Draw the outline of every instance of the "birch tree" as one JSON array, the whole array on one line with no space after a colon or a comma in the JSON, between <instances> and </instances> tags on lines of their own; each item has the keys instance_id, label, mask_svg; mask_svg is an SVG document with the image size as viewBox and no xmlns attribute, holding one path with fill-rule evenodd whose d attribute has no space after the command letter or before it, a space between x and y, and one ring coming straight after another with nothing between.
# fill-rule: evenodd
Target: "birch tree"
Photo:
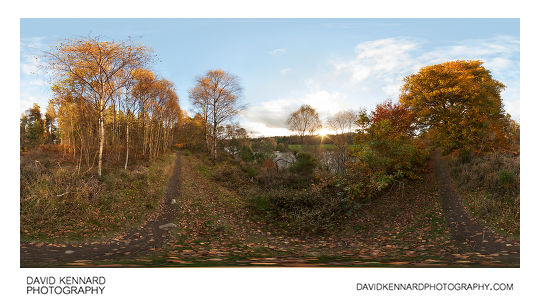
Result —
<instances>
[{"instance_id":1,"label":"birch tree","mask_svg":"<svg viewBox=\"0 0 540 301\"><path fill-rule=\"evenodd\" d=\"M296 111L291 114L288 119L287 122L290 130L297 133L301 139L302 145L304 141L304 136L307 134L312 135L319 129L323 126L316 111L313 107L304 104Z\"/></svg>"},{"instance_id":2,"label":"birch tree","mask_svg":"<svg viewBox=\"0 0 540 301\"><path fill-rule=\"evenodd\" d=\"M190 92L190 98L197 111L203 118L207 126L205 126L205 138L207 142L207 148L210 153L214 164L217 158L217 146L219 137L218 129L236 116L243 107L239 101L241 95L242 89L238 81L238 77L222 70L219 69L215 70L210 70L203 76L196 79L196 85Z\"/></svg>"},{"instance_id":3,"label":"birch tree","mask_svg":"<svg viewBox=\"0 0 540 301\"><path fill-rule=\"evenodd\" d=\"M78 87L72 91L85 101L92 103L98 112L99 138L98 175L102 175L103 150L105 139L104 112L115 93L121 89L126 82L117 78L125 74L125 70L133 70L146 64L150 60L149 49L141 45L130 44L123 42L102 41L98 38L90 38L88 39L69 39L60 43L50 51L46 53L50 69L58 80L66 80Z\"/></svg>"}]
</instances>

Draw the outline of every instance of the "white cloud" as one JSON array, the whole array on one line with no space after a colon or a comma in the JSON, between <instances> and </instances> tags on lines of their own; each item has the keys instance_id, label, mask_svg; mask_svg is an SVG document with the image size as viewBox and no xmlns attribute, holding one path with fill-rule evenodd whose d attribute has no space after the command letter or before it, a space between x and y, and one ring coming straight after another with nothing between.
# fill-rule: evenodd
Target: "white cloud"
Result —
<instances>
[{"instance_id":1,"label":"white cloud","mask_svg":"<svg viewBox=\"0 0 540 301\"><path fill-rule=\"evenodd\" d=\"M271 55L278 55L282 54L286 52L286 49L284 48L276 48L278 49L274 49L267 52Z\"/></svg>"},{"instance_id":2,"label":"white cloud","mask_svg":"<svg viewBox=\"0 0 540 301\"><path fill-rule=\"evenodd\" d=\"M503 93L503 100L509 113L519 119L519 40L511 37L500 36L489 39L475 40L468 40L446 46L442 46L426 51L426 43L411 40L390 38L359 43L355 48L355 58L347 60L335 60L331 62L335 76L343 76L350 89L366 91L370 90L380 95L379 102L388 97L397 98L404 77L419 70L423 66L431 65L453 60L482 60L486 68L491 71L494 78L503 82L510 89L509 93ZM508 95L512 95L509 99Z\"/></svg>"},{"instance_id":3,"label":"white cloud","mask_svg":"<svg viewBox=\"0 0 540 301\"><path fill-rule=\"evenodd\" d=\"M43 46L44 46L43 42L45 38L46 37L30 37L28 38L21 38L20 42L21 44L21 50L25 48L28 48L36 50L40 50L44 48Z\"/></svg>"},{"instance_id":4,"label":"white cloud","mask_svg":"<svg viewBox=\"0 0 540 301\"><path fill-rule=\"evenodd\" d=\"M38 79L31 80L27 82L27 85L32 86L37 86L44 87L49 85L50 84L46 81L38 78Z\"/></svg>"},{"instance_id":5,"label":"white cloud","mask_svg":"<svg viewBox=\"0 0 540 301\"><path fill-rule=\"evenodd\" d=\"M388 82L394 81L386 79L388 73L394 74L404 70L409 66L403 64L411 61L410 52L419 46L411 41L390 38L380 40L370 41L358 44L355 48L356 57L352 60L338 62L334 62L334 68L339 73L349 73L352 84L359 84L368 79L375 77L380 78Z\"/></svg>"},{"instance_id":6,"label":"white cloud","mask_svg":"<svg viewBox=\"0 0 540 301\"><path fill-rule=\"evenodd\" d=\"M280 73L283 75L285 75L291 72L293 70L290 68L284 68L280 70Z\"/></svg>"},{"instance_id":7,"label":"white cloud","mask_svg":"<svg viewBox=\"0 0 540 301\"><path fill-rule=\"evenodd\" d=\"M29 75L35 75L38 73L40 64L40 59L38 56L32 55L24 55L23 57L22 55L21 66L21 71L26 74Z\"/></svg>"},{"instance_id":8,"label":"white cloud","mask_svg":"<svg viewBox=\"0 0 540 301\"><path fill-rule=\"evenodd\" d=\"M315 108L319 114L321 121L325 120L331 115L337 112L345 109L354 107L346 97L338 92L331 92L324 90L312 92L296 98L282 98L259 103L248 108L241 113L241 117L246 121L242 123L249 129L253 131L255 135L263 135L267 136L278 135L287 135L291 133L287 129L286 121L290 114L299 108L302 104L307 104Z\"/></svg>"}]
</instances>

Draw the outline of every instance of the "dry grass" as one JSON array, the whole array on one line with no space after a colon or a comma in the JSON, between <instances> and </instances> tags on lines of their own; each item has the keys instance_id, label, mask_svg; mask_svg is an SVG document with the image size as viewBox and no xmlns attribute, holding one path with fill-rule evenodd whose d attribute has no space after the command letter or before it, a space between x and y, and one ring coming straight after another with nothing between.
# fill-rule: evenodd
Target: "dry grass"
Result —
<instances>
[{"instance_id":1,"label":"dry grass","mask_svg":"<svg viewBox=\"0 0 540 301\"><path fill-rule=\"evenodd\" d=\"M100 180L93 170L85 174L77 173L75 166L58 154L36 151L26 154L21 159L20 215L21 219L21 240L78 241L111 235L126 228L141 222L156 208L161 198L173 165L174 154L165 155L149 163L140 162L127 170L117 167L106 167Z\"/></svg>"},{"instance_id":2,"label":"dry grass","mask_svg":"<svg viewBox=\"0 0 540 301\"><path fill-rule=\"evenodd\" d=\"M504 153L491 153L480 157L474 156L462 155L450 156L448 161L450 169L456 185L464 201L473 215L500 232L506 233L519 238L520 228L520 157L515 155Z\"/></svg>"}]
</instances>

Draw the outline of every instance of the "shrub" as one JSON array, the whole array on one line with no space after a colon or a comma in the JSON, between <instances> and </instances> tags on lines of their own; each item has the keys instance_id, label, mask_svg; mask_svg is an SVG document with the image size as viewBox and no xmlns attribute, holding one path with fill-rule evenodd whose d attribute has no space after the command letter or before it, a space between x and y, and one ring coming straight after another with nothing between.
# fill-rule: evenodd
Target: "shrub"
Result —
<instances>
[{"instance_id":1,"label":"shrub","mask_svg":"<svg viewBox=\"0 0 540 301\"><path fill-rule=\"evenodd\" d=\"M500 170L498 173L498 177L499 183L505 187L509 187L511 185L515 183L516 179L514 175L511 171L505 170Z\"/></svg>"},{"instance_id":2,"label":"shrub","mask_svg":"<svg viewBox=\"0 0 540 301\"><path fill-rule=\"evenodd\" d=\"M520 195L520 169L519 156L514 156L510 154L500 153L490 153L479 156L472 156L469 162L464 163L460 158L459 153L458 155L449 157L449 165L451 173L461 194L465 203L471 210L473 215L498 230L511 234L519 235Z\"/></svg>"},{"instance_id":3,"label":"shrub","mask_svg":"<svg viewBox=\"0 0 540 301\"><path fill-rule=\"evenodd\" d=\"M359 135L356 139L358 146L352 152L353 160L347 164L346 176L348 180L348 197L356 201L365 201L371 199L396 181L402 178L417 179L418 177L417 173L421 171L429 155L422 144L410 137L400 134L396 134L388 121L384 120L378 124L373 124L369 129L367 134Z\"/></svg>"},{"instance_id":4,"label":"shrub","mask_svg":"<svg viewBox=\"0 0 540 301\"><path fill-rule=\"evenodd\" d=\"M321 185L315 185L305 189L271 189L256 196L251 199L252 206L257 212L261 213L274 220L291 232L323 232L331 229L342 221L347 216L351 214L351 202L335 191L331 186Z\"/></svg>"},{"instance_id":5,"label":"shrub","mask_svg":"<svg viewBox=\"0 0 540 301\"><path fill-rule=\"evenodd\" d=\"M243 145L240 150L239 154L242 161L247 162L253 161L255 158L254 154L250 146L248 145Z\"/></svg>"},{"instance_id":6,"label":"shrub","mask_svg":"<svg viewBox=\"0 0 540 301\"><path fill-rule=\"evenodd\" d=\"M152 212L147 209L156 208L173 167L174 155L165 155L162 160L155 160L150 163L150 168L143 165L133 165L131 170L105 168L103 177L99 178L92 173L78 173L75 165L54 160L41 162L35 161L25 162L21 159L20 194L20 220L21 238L26 239L65 240L79 240L111 233L137 224Z\"/></svg>"},{"instance_id":7,"label":"shrub","mask_svg":"<svg viewBox=\"0 0 540 301\"><path fill-rule=\"evenodd\" d=\"M290 168L291 171L300 175L305 176L309 176L313 174L313 171L317 165L317 161L316 160L310 153L304 152L300 152L295 154L296 161L295 159L295 161Z\"/></svg>"},{"instance_id":8,"label":"shrub","mask_svg":"<svg viewBox=\"0 0 540 301\"><path fill-rule=\"evenodd\" d=\"M266 211L269 207L270 204L268 199L268 195L264 194L262 194L253 198L251 202L255 208L256 209L260 211Z\"/></svg>"},{"instance_id":9,"label":"shrub","mask_svg":"<svg viewBox=\"0 0 540 301\"><path fill-rule=\"evenodd\" d=\"M215 167L212 172L212 178L217 181L222 182L226 186L233 189L237 189L245 184L245 173L238 165L234 164L224 163L225 164L220 164Z\"/></svg>"},{"instance_id":10,"label":"shrub","mask_svg":"<svg viewBox=\"0 0 540 301\"><path fill-rule=\"evenodd\" d=\"M249 166L247 169L247 173L249 177L254 177L256 176L258 172L257 169L252 166Z\"/></svg>"},{"instance_id":11,"label":"shrub","mask_svg":"<svg viewBox=\"0 0 540 301\"><path fill-rule=\"evenodd\" d=\"M473 157L473 153L471 149L467 148L463 148L458 151L458 159L460 163L465 164L471 162L471 161Z\"/></svg>"}]
</instances>

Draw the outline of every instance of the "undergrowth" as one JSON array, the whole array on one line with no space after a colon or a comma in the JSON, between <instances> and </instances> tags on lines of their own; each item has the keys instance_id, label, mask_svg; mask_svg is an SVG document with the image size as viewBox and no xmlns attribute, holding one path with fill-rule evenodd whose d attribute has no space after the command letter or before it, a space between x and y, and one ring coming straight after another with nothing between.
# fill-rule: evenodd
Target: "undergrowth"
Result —
<instances>
[{"instance_id":1,"label":"undergrowth","mask_svg":"<svg viewBox=\"0 0 540 301\"><path fill-rule=\"evenodd\" d=\"M149 215L156 210L161 198L174 164L174 154L164 155L150 162L139 162L126 170L117 168L104 168L102 179L95 175L95 170L87 173L77 172L76 166L52 155L34 154L32 158L21 158L20 196L21 240L70 241L77 241L109 235L141 222Z\"/></svg>"},{"instance_id":2,"label":"undergrowth","mask_svg":"<svg viewBox=\"0 0 540 301\"><path fill-rule=\"evenodd\" d=\"M473 216L478 218L498 231L519 238L520 228L520 157L515 155L504 153L490 153L479 157L466 153L464 154L455 154L449 157L448 162L452 176L463 199Z\"/></svg>"}]
</instances>

